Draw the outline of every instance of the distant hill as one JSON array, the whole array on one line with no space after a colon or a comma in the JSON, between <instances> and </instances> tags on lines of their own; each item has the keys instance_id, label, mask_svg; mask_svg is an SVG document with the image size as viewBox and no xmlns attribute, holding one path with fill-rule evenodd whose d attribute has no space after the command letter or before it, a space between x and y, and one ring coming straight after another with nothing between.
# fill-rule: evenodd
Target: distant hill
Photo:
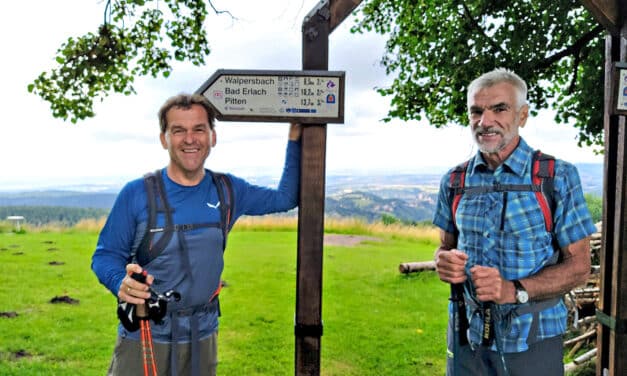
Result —
<instances>
[{"instance_id":1,"label":"distant hill","mask_svg":"<svg viewBox=\"0 0 627 376\"><path fill-rule=\"evenodd\" d=\"M117 193L91 192L52 190L46 190L44 191L33 191L4 193L0 192L0 206L55 206L66 207L87 208L110 209L114 203Z\"/></svg>"},{"instance_id":2,"label":"distant hill","mask_svg":"<svg viewBox=\"0 0 627 376\"><path fill-rule=\"evenodd\" d=\"M584 192L592 194L601 197L603 192L603 186L604 182L603 173L603 168L604 168L602 164L577 164L576 166L579 172Z\"/></svg>"},{"instance_id":3,"label":"distant hill","mask_svg":"<svg viewBox=\"0 0 627 376\"><path fill-rule=\"evenodd\" d=\"M404 221L419 222L431 219L435 205L441 174L395 174L389 175L378 174L374 175L331 175L326 178L326 191L325 214L329 216L357 217L372 221L379 221L383 215L388 215ZM88 208L110 210L118 192L114 189L98 191L97 187L90 186L86 191L74 190L54 190L11 192L0 192L0 206L46 206ZM603 180L603 166L599 164L582 164L578 166L584 192L598 196L602 196ZM277 186L277 177L255 177L248 179L251 183L264 186Z\"/></svg>"}]
</instances>

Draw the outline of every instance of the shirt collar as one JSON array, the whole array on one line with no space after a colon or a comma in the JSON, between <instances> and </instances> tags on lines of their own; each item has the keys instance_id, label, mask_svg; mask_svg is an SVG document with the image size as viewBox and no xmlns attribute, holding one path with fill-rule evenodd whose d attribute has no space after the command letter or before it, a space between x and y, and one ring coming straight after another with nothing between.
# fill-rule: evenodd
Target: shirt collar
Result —
<instances>
[{"instance_id":1,"label":"shirt collar","mask_svg":"<svg viewBox=\"0 0 627 376\"><path fill-rule=\"evenodd\" d=\"M499 168L512 172L521 177L526 174L528 164L530 163L534 151L529 146L520 136L518 145L510 155ZM477 151L476 155L472 158L468 167L471 175L478 171L484 171L488 170L488 166L482 156L480 151Z\"/></svg>"}]
</instances>

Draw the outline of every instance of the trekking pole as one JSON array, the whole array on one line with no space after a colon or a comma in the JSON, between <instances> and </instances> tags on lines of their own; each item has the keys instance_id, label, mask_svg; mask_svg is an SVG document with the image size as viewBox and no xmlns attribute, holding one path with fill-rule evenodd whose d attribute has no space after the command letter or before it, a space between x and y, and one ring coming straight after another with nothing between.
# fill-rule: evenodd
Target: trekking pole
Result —
<instances>
[{"instance_id":1,"label":"trekking pole","mask_svg":"<svg viewBox=\"0 0 627 376\"><path fill-rule=\"evenodd\" d=\"M495 338L495 343L502 367L504 376L508 376L510 375L505 358L502 344L501 340L501 336L502 332L498 322L494 322ZM490 303L492 309L496 309L496 305L494 303ZM501 317L500 313L498 316Z\"/></svg>"},{"instance_id":2,"label":"trekking pole","mask_svg":"<svg viewBox=\"0 0 627 376\"><path fill-rule=\"evenodd\" d=\"M463 293L464 293L464 287L462 283L457 284L451 284L451 291L450 300L453 304L453 311L452 315L453 323L453 376L460 376L461 374L459 368L459 355L461 347L462 346L467 344L467 337L465 332L468 326L468 324Z\"/></svg>"},{"instance_id":3,"label":"trekking pole","mask_svg":"<svg viewBox=\"0 0 627 376\"><path fill-rule=\"evenodd\" d=\"M157 372L150 324L149 312L145 303L143 304L136 305L136 315L139 321L143 364L144 376L157 376ZM147 272L145 270L141 273L133 273L131 277L136 280L142 283L146 283ZM151 287L149 285L149 290L154 293Z\"/></svg>"},{"instance_id":4,"label":"trekking pole","mask_svg":"<svg viewBox=\"0 0 627 376\"><path fill-rule=\"evenodd\" d=\"M157 371L153 346L150 323L146 307L145 305L137 305L136 309L137 315L139 319L140 327L143 366L144 372L144 376L157 376Z\"/></svg>"}]
</instances>

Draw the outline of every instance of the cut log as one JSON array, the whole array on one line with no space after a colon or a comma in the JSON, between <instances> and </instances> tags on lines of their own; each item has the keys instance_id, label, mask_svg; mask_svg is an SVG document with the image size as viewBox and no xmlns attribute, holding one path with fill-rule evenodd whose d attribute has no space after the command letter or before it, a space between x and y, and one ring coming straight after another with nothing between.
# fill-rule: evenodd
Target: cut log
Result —
<instances>
[{"instance_id":1,"label":"cut log","mask_svg":"<svg viewBox=\"0 0 627 376\"><path fill-rule=\"evenodd\" d=\"M596 356L597 350L596 348L595 348L591 350L574 359L573 360L574 363L578 365L582 364L587 361L590 360Z\"/></svg>"},{"instance_id":2,"label":"cut log","mask_svg":"<svg viewBox=\"0 0 627 376\"><path fill-rule=\"evenodd\" d=\"M568 340L564 341L564 347L566 347L579 342L587 339L596 335L596 328L594 329L589 331L577 337L572 338Z\"/></svg>"},{"instance_id":3,"label":"cut log","mask_svg":"<svg viewBox=\"0 0 627 376\"><path fill-rule=\"evenodd\" d=\"M565 373L573 372L578 368L583 365L588 361L593 359L596 355L597 350L596 348L594 349L589 351L573 360L573 362L564 365L564 369Z\"/></svg>"},{"instance_id":4,"label":"cut log","mask_svg":"<svg viewBox=\"0 0 627 376\"><path fill-rule=\"evenodd\" d=\"M435 270L435 261L425 261L423 262L415 262L401 263L399 266L399 271L405 274L415 272L420 272L426 270Z\"/></svg>"}]
</instances>

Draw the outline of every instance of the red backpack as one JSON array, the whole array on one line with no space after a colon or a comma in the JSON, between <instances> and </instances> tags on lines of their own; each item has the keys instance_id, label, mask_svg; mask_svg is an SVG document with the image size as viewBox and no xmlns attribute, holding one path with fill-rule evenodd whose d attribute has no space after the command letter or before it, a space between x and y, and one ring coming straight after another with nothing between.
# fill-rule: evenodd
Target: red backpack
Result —
<instances>
[{"instance_id":1,"label":"red backpack","mask_svg":"<svg viewBox=\"0 0 627 376\"><path fill-rule=\"evenodd\" d=\"M449 189L452 199L451 208L453 221L457 227L455 218L458 205L463 194L479 194L493 192L524 191L533 191L541 208L544 218L547 232L553 232L553 220L552 213L554 210L554 199L553 195L554 187L554 173L555 159L552 155L545 154L538 150L533 153L531 176L532 180L532 184L496 184L489 186L465 186L465 177L470 160L467 161L455 167L450 176L450 182Z\"/></svg>"}]
</instances>

